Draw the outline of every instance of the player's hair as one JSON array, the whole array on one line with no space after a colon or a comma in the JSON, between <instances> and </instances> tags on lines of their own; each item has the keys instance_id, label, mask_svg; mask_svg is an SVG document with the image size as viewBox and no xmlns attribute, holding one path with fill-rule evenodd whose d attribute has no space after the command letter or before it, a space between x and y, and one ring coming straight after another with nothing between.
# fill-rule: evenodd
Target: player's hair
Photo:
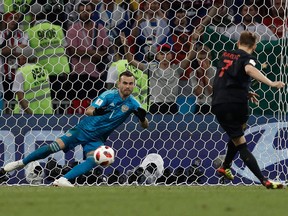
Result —
<instances>
[{"instance_id":1,"label":"player's hair","mask_svg":"<svg viewBox=\"0 0 288 216\"><path fill-rule=\"evenodd\" d=\"M123 72L119 75L119 82L122 76L125 76L130 77L134 77L135 80L135 77L132 72L131 72L127 70Z\"/></svg>"},{"instance_id":2,"label":"player's hair","mask_svg":"<svg viewBox=\"0 0 288 216\"><path fill-rule=\"evenodd\" d=\"M256 44L258 39L255 33L252 33L247 31L243 31L240 36L239 43L240 41L240 44L248 47L251 48Z\"/></svg>"}]
</instances>

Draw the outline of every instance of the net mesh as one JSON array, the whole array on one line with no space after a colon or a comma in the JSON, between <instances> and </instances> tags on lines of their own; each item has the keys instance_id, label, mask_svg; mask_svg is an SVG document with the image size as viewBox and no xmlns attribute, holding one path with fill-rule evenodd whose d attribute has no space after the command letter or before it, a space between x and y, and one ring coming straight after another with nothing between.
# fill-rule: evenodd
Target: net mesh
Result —
<instances>
[{"instance_id":1,"label":"net mesh","mask_svg":"<svg viewBox=\"0 0 288 216\"><path fill-rule=\"evenodd\" d=\"M256 32L260 41L254 53L260 63L256 66L271 80L281 80L287 84L287 2L279 0L256 1L228 0L203 1L169 0L32 0L5 0L0 2L1 20L1 84L0 89L2 113L0 124L0 165L23 158L42 145L49 144L79 122L90 103L105 90L117 87L117 80L120 73L127 69L133 72L138 80L133 94L148 112L150 126L146 131L139 127L137 117L131 116L109 136L105 144L112 147L116 153L115 163L106 168L99 166L84 175L79 176L74 182L87 185L111 184L221 184L228 183L217 175L216 170L223 161L228 138L211 113L210 109L213 78L216 72L217 60L224 50L234 49L241 32L245 30ZM287 96L286 89L277 91L253 80L251 89L260 95L258 105L251 104L251 115L245 135L251 150L264 174L269 178L285 181L287 173ZM9 173L9 179L1 179L2 183L15 184L48 184L66 173L84 160L82 146L77 146L74 151L56 153L45 159L30 164L23 169ZM259 182L237 156L232 164L232 171L235 176L234 184L254 184ZM180 65L193 48L196 53L185 68L180 70ZM131 66L126 60L127 54L148 68ZM164 72L158 67L165 61L170 62L169 69ZM147 74L147 68L154 72Z\"/></svg>"}]
</instances>

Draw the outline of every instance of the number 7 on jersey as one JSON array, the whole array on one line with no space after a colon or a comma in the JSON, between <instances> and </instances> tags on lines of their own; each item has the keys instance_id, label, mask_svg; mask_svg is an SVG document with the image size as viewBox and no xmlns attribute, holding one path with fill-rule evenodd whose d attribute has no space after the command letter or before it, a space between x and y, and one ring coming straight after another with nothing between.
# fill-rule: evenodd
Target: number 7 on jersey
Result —
<instances>
[{"instance_id":1,"label":"number 7 on jersey","mask_svg":"<svg viewBox=\"0 0 288 216\"><path fill-rule=\"evenodd\" d=\"M222 77L227 69L233 64L233 60L224 59L223 61L225 64L224 68L223 66L219 74L219 77Z\"/></svg>"}]
</instances>

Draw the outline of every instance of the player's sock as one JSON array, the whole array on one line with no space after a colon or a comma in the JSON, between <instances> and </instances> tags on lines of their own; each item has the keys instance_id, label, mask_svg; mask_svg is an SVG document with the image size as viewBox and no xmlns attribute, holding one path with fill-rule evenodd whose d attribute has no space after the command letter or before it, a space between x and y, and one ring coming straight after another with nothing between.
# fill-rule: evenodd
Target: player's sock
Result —
<instances>
[{"instance_id":1,"label":"player's sock","mask_svg":"<svg viewBox=\"0 0 288 216\"><path fill-rule=\"evenodd\" d=\"M225 169L230 168L233 160L238 151L237 147L236 147L232 141L233 140L230 140L227 145L228 147L226 155L223 163L222 166Z\"/></svg>"},{"instance_id":2,"label":"player's sock","mask_svg":"<svg viewBox=\"0 0 288 216\"><path fill-rule=\"evenodd\" d=\"M39 159L43 159L50 155L51 154L57 152L61 150L60 147L57 142L53 142L52 144L43 146L39 148L33 152L23 159L23 164L26 165L31 162Z\"/></svg>"},{"instance_id":3,"label":"player's sock","mask_svg":"<svg viewBox=\"0 0 288 216\"><path fill-rule=\"evenodd\" d=\"M90 156L88 157L87 157L86 161L82 163L77 165L78 166L73 167L73 169L69 171L69 172L64 175L64 179L65 178L69 180L75 179L77 177L88 172L94 168L97 165L93 157L94 156Z\"/></svg>"},{"instance_id":4,"label":"player's sock","mask_svg":"<svg viewBox=\"0 0 288 216\"><path fill-rule=\"evenodd\" d=\"M247 145L246 143L237 146L237 150L238 149L240 154L240 158L242 159L244 163L258 179L259 179L262 183L265 178L262 173L255 158L252 153L248 150Z\"/></svg>"}]
</instances>

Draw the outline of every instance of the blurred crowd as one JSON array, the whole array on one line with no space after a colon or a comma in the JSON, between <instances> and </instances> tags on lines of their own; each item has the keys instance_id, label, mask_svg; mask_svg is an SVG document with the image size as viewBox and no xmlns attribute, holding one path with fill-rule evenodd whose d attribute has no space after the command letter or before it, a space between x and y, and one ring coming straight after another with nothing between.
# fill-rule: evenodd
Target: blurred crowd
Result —
<instances>
[{"instance_id":1,"label":"blurred crowd","mask_svg":"<svg viewBox=\"0 0 288 216\"><path fill-rule=\"evenodd\" d=\"M118 75L127 69L134 73L137 80L134 95L150 113L173 114L179 112L179 102L181 98L188 102L190 97L196 99L194 114L205 114L210 112L213 78L217 69L211 64L212 59L211 51L201 38L204 28L208 27L232 40L238 40L241 32L247 30L257 33L260 40L271 41L286 37L287 18L287 4L285 0L163 0L27 0L15 1L4 0L0 2L1 22L0 45L1 43L0 108L4 113L49 114L65 114L84 113L85 108L89 106L90 102L106 89L115 88L117 84Z\"/></svg>"}]
</instances>

